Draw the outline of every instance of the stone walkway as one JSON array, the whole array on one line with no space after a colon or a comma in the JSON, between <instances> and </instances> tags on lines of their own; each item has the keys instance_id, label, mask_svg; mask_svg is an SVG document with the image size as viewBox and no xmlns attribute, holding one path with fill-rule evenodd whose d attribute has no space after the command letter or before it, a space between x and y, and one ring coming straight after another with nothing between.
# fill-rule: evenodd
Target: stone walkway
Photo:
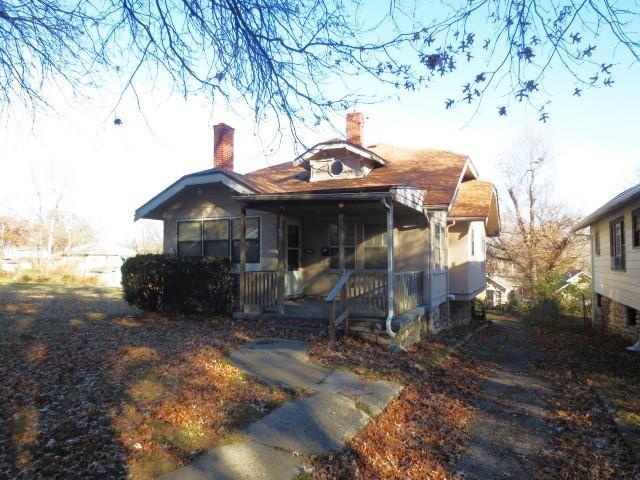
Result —
<instances>
[{"instance_id":1,"label":"stone walkway","mask_svg":"<svg viewBox=\"0 0 640 480\"><path fill-rule=\"evenodd\" d=\"M249 479L278 480L291 479L303 472L305 457L324 454L342 449L346 441L367 425L373 415L380 413L391 400L397 396L401 388L398 384L382 381L367 381L350 372L334 371L311 363L307 356L307 343L294 340L273 339L234 351L231 355L232 362L250 374L266 382L310 394L305 397L278 408L248 427L243 441L217 448L203 455L191 464L162 477L166 479L203 480Z\"/></svg>"}]
</instances>

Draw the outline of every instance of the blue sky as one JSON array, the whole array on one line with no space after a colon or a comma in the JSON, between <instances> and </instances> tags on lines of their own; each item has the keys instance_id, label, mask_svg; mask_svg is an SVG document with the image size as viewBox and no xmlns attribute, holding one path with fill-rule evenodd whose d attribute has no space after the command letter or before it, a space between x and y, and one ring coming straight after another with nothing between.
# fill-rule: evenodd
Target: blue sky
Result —
<instances>
[{"instance_id":1,"label":"blue sky","mask_svg":"<svg viewBox=\"0 0 640 480\"><path fill-rule=\"evenodd\" d=\"M88 218L97 228L101 237L111 241L123 241L134 235L133 214L135 208L183 174L212 167L212 125L222 121L236 127L236 171L245 172L271 164L293 160L294 146L287 137L277 148L269 142L275 125L267 123L257 130L251 112L242 104L231 105L217 104L197 96L184 99L159 86L140 88L143 117L133 96L127 95L113 113L119 86L114 83L100 90L100 95L89 102L76 100L68 103L53 95L59 106L57 114L45 113L38 116L34 124L28 115L15 114L9 117L0 136L0 212L29 216L34 210L32 172L54 182L64 179L68 185L63 208ZM577 212L587 213L632 183L640 181L640 94L640 66L631 64L622 53L616 52L615 88L586 89L581 98L572 97L574 82L558 69L548 75L546 85L550 101L550 121L545 124L537 122L537 110L511 102L508 117L498 116L496 107L505 102L499 92L488 92L480 112L473 117L471 109L461 108L445 111L444 100L459 89L460 77L445 78L424 90L410 93L400 92L400 98L395 98L392 92L380 92L386 100L359 108L365 113L365 143L385 142L412 147L442 148L468 154L478 167L481 177L501 184L496 166L525 129L537 129L550 141L553 153L554 197ZM332 117L338 132L327 125L305 131L303 135L307 142L314 143L343 132L344 121L341 113ZM360 81L360 88L378 93L374 84ZM115 117L123 119L122 127L112 124Z\"/></svg>"}]
</instances>

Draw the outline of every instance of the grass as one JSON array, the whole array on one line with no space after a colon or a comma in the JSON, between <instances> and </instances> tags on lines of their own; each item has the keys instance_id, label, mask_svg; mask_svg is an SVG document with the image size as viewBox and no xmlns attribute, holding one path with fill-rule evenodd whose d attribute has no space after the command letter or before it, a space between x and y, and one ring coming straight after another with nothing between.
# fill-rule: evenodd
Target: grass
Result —
<instances>
[{"instance_id":1,"label":"grass","mask_svg":"<svg viewBox=\"0 0 640 480\"><path fill-rule=\"evenodd\" d=\"M184 465L206 450L242 439L242 428L298 394L267 385L245 374L228 361L227 352L252 340L252 332L242 331L223 319L191 319L186 317L178 321L162 316L139 316L123 302L119 289L28 284L3 284L0 290L0 415L10 421L0 423L0 477L65 477L70 470L79 477L150 479Z\"/></svg>"}]
</instances>

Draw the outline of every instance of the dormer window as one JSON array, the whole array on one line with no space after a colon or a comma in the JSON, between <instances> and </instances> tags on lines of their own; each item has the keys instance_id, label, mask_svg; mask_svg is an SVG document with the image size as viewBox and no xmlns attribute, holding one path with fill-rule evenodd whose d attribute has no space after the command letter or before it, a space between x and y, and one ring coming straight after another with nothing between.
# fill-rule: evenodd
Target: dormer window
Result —
<instances>
[{"instance_id":1,"label":"dormer window","mask_svg":"<svg viewBox=\"0 0 640 480\"><path fill-rule=\"evenodd\" d=\"M331 176L339 176L343 171L344 170L344 166L342 162L338 160L335 160L331 163L330 168L330 172Z\"/></svg>"}]
</instances>

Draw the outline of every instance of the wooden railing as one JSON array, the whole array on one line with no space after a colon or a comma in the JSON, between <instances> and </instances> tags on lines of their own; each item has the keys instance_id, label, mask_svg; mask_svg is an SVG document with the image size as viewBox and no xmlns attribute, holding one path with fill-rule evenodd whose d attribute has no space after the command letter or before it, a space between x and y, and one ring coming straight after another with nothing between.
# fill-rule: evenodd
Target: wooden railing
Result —
<instances>
[{"instance_id":1,"label":"wooden railing","mask_svg":"<svg viewBox=\"0 0 640 480\"><path fill-rule=\"evenodd\" d=\"M424 276L422 271L412 271L408 272L403 272L395 274L394 303L395 315L404 313L422 304L423 302L423 282Z\"/></svg>"},{"instance_id":2,"label":"wooden railing","mask_svg":"<svg viewBox=\"0 0 640 480\"><path fill-rule=\"evenodd\" d=\"M353 314L363 316L384 317L387 312L387 275L383 273L353 273L347 286L347 296L350 302L350 307Z\"/></svg>"},{"instance_id":3,"label":"wooden railing","mask_svg":"<svg viewBox=\"0 0 640 480\"><path fill-rule=\"evenodd\" d=\"M352 274L352 271L347 271L339 278L337 282L325 298L325 302L330 303L330 315L328 328L329 338L331 342L335 342L336 336L336 329L344 322L344 332L348 333L349 328L348 323L350 311L349 311L346 288ZM337 300L339 296L342 304L342 311L340 315L336 317L337 311Z\"/></svg>"},{"instance_id":4,"label":"wooden railing","mask_svg":"<svg viewBox=\"0 0 640 480\"><path fill-rule=\"evenodd\" d=\"M277 306L278 301L277 272L273 271L261 271L249 272L245 272L244 299L244 305L257 306L264 308L273 308Z\"/></svg>"}]
</instances>

